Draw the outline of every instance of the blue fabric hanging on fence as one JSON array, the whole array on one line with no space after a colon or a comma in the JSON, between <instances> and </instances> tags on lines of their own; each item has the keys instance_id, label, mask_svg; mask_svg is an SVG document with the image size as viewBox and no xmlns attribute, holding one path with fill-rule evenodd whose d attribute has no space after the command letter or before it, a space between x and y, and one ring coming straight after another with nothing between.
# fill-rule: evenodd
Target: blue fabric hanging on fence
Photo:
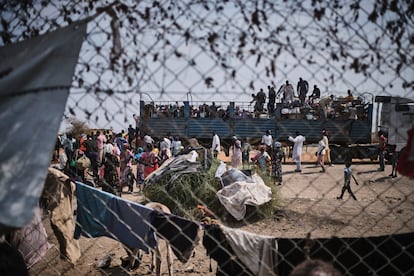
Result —
<instances>
[{"instance_id":1,"label":"blue fabric hanging on fence","mask_svg":"<svg viewBox=\"0 0 414 276\"><path fill-rule=\"evenodd\" d=\"M142 205L117 197L110 193L104 192L84 184L76 182L77 210L77 221L74 236L78 240L81 234L87 237L95 237L106 236L114 239L131 248L138 248L143 250L148 253L148 247L154 248L156 244L155 234L150 226L153 218L153 210Z\"/></svg>"}]
</instances>

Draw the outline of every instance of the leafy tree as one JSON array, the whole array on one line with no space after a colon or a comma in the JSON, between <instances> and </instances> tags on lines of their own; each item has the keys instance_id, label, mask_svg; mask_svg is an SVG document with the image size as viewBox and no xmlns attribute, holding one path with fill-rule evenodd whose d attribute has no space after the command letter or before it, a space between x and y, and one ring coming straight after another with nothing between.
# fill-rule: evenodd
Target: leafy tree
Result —
<instances>
[{"instance_id":1,"label":"leafy tree","mask_svg":"<svg viewBox=\"0 0 414 276\"><path fill-rule=\"evenodd\" d=\"M80 120L75 117L71 117L67 119L70 125L72 125L66 130L67 134L71 134L73 138L74 137L77 138L82 134L88 134L89 132L89 128L86 123Z\"/></svg>"}]
</instances>

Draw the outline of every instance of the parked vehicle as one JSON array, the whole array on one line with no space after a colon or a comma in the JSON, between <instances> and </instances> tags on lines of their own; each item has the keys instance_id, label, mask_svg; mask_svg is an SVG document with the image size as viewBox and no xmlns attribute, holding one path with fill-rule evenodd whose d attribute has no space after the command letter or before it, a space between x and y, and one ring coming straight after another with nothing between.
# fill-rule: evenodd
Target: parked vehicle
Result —
<instances>
[{"instance_id":1,"label":"parked vehicle","mask_svg":"<svg viewBox=\"0 0 414 276\"><path fill-rule=\"evenodd\" d=\"M406 121L401 119L404 115L404 111L398 111L399 104L413 102L413 100L398 97L382 96L375 97L375 102L377 106L377 120L373 122L374 97L372 94L370 101L363 97L352 100L345 98L335 99L332 103L332 108L327 118L323 119L319 116L318 101L305 107L294 103L288 106L277 102L274 114L263 112L258 113L253 111L249 103L244 102L216 102L214 116L209 111L209 105L193 103L184 101L182 106L178 106L177 102L173 104L160 102L156 104L141 102L140 107L141 113L141 129L143 133L156 137L160 137L168 132L184 139L196 138L201 145L210 149L213 131L219 135L223 149L228 152L232 136L236 135L240 139L254 145L260 145L262 135L268 130L272 131L273 138L288 146L288 136L294 135L297 130L306 136L306 144L316 144L320 140L321 130L324 129L328 130L331 152L331 158L334 163L344 162L349 156L353 158L377 160L378 156L378 146L372 133L378 133L378 121L382 129L387 126L388 135L393 135L391 126L399 126L399 133L403 128L399 122ZM404 140L404 135L397 134L400 139ZM221 107L217 111L217 106Z\"/></svg>"}]
</instances>

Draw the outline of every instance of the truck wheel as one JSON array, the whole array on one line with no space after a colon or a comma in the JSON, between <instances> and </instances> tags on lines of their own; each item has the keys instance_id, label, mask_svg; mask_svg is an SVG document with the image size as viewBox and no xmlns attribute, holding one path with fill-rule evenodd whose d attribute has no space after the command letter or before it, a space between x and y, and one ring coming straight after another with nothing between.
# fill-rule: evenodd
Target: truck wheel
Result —
<instances>
[{"instance_id":1,"label":"truck wheel","mask_svg":"<svg viewBox=\"0 0 414 276\"><path fill-rule=\"evenodd\" d=\"M334 145L330 145L331 153L330 151L331 159L332 163L345 163L348 159L349 153L349 149L347 148L342 147Z\"/></svg>"}]
</instances>

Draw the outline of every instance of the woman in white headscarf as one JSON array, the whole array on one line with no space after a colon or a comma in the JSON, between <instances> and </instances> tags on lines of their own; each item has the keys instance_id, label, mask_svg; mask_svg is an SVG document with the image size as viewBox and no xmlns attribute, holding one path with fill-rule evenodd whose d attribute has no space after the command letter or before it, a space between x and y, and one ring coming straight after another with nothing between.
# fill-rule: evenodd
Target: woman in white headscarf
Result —
<instances>
[{"instance_id":1,"label":"woman in white headscarf","mask_svg":"<svg viewBox=\"0 0 414 276\"><path fill-rule=\"evenodd\" d=\"M232 137L233 142L232 149L233 152L231 160L231 165L233 168L237 168L242 165L242 152L241 147L242 149L241 141L235 136Z\"/></svg>"},{"instance_id":2,"label":"woman in white headscarf","mask_svg":"<svg viewBox=\"0 0 414 276\"><path fill-rule=\"evenodd\" d=\"M215 131L213 134L212 146L211 151L212 149L213 155L216 159L217 157L220 152L220 139L217 133Z\"/></svg>"}]
</instances>

